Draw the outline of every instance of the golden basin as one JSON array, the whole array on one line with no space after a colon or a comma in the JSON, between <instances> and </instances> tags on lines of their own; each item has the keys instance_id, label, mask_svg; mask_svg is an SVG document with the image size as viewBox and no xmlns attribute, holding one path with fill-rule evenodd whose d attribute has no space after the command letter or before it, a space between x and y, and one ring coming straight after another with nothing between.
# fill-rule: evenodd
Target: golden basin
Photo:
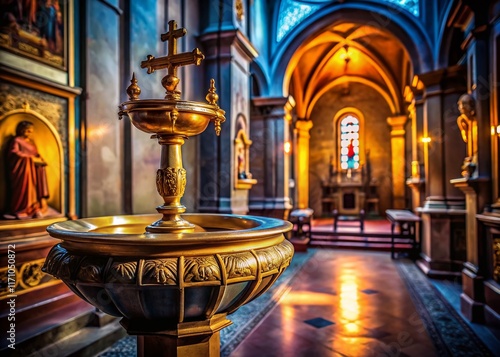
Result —
<instances>
[{"instance_id":1,"label":"golden basin","mask_svg":"<svg viewBox=\"0 0 500 357\"><path fill-rule=\"evenodd\" d=\"M161 99L148 99L124 102L120 107L123 113L128 115L133 125L141 131L158 135L178 135L188 137L198 135L203 132L214 118L224 119L224 111L216 106L210 104L188 101L180 101Z\"/></svg>"},{"instance_id":2,"label":"golden basin","mask_svg":"<svg viewBox=\"0 0 500 357\"><path fill-rule=\"evenodd\" d=\"M207 320L218 314L228 314L265 292L287 267L293 255L293 245L284 238L283 233L291 229L291 224L278 219L250 216L199 214L184 214L184 218L199 227L195 232L172 234L144 234L144 227L153 219L155 215L98 217L58 223L48 227L49 235L64 240L50 251L44 269L48 273L59 277L79 296L106 313L140 323L148 323L161 331L186 321Z\"/></svg>"}]
</instances>

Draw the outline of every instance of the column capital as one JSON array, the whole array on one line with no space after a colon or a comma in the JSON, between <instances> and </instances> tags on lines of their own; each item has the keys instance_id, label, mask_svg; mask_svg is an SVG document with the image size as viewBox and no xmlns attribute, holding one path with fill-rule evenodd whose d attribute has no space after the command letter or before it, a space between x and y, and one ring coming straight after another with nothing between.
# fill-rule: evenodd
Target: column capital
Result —
<instances>
[{"instance_id":1,"label":"column capital","mask_svg":"<svg viewBox=\"0 0 500 357\"><path fill-rule=\"evenodd\" d=\"M254 113L252 114L252 118L256 120L261 120L274 119L284 118L290 121L292 117L289 115L295 104L293 97L289 96L287 97L255 97L251 99L252 101Z\"/></svg>"},{"instance_id":2,"label":"column capital","mask_svg":"<svg viewBox=\"0 0 500 357\"><path fill-rule=\"evenodd\" d=\"M204 47L204 51L206 56L206 60L215 60L222 54L230 55L229 49L233 46L239 49L241 53L245 55L249 61L250 61L258 57L258 52L249 39L238 29L230 29L220 32L216 31L203 33L200 37L200 40ZM218 48L219 42L222 49ZM217 53L220 49L221 54Z\"/></svg>"},{"instance_id":3,"label":"column capital","mask_svg":"<svg viewBox=\"0 0 500 357\"><path fill-rule=\"evenodd\" d=\"M389 117L387 118L387 122L391 127L391 136L404 136L405 134L405 129L404 127L408 119L408 115L397 115L399 116L395 116Z\"/></svg>"},{"instance_id":4,"label":"column capital","mask_svg":"<svg viewBox=\"0 0 500 357\"><path fill-rule=\"evenodd\" d=\"M296 123L295 128L300 132L309 132L312 127L313 127L313 122L310 120L300 119L296 121Z\"/></svg>"}]
</instances>

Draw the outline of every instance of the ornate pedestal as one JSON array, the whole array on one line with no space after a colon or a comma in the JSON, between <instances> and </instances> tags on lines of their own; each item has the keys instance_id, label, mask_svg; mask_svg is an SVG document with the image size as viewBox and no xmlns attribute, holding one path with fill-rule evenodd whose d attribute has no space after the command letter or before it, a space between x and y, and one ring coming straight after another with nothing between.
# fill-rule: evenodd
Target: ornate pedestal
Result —
<instances>
[{"instance_id":1,"label":"ornate pedestal","mask_svg":"<svg viewBox=\"0 0 500 357\"><path fill-rule=\"evenodd\" d=\"M483 242L478 238L483 236L481 227L478 227L476 216L478 212L478 207L484 207L484 203L481 198L484 197L483 191L489 180L481 178L472 179L464 178L459 178L449 181L456 187L465 193L466 199L466 233L467 259L463 266L462 275L462 280L463 292L461 296L461 311L470 321L479 322L483 321L484 295L484 290L483 286L484 280L484 264L482 250L483 252Z\"/></svg>"},{"instance_id":2,"label":"ornate pedestal","mask_svg":"<svg viewBox=\"0 0 500 357\"><path fill-rule=\"evenodd\" d=\"M500 211L495 212L485 212L476 216L480 223L485 226L486 234L478 239L484 250L484 256L487 263L484 270L484 281L483 285L484 291L484 319L486 324L500 327Z\"/></svg>"},{"instance_id":3,"label":"ornate pedestal","mask_svg":"<svg viewBox=\"0 0 500 357\"><path fill-rule=\"evenodd\" d=\"M418 267L427 275L431 277L448 278L459 277L465 257L465 211L458 201L449 202L445 200L429 197L424 206L416 209L416 212L420 214L422 219L422 225L421 259L417 261Z\"/></svg>"}]
</instances>

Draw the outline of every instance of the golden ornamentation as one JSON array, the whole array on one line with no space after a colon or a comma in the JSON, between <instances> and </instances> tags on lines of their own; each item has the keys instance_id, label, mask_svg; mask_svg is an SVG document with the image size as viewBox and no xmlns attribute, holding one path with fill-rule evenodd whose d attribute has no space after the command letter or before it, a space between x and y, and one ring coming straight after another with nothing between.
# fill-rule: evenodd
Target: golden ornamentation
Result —
<instances>
[{"instance_id":1,"label":"golden ornamentation","mask_svg":"<svg viewBox=\"0 0 500 357\"><path fill-rule=\"evenodd\" d=\"M68 251L59 244L52 248L48 255L42 270L47 273L56 276L64 281L65 280L70 280L71 278L72 271L74 271L78 262L78 258L68 253Z\"/></svg>"},{"instance_id":2,"label":"golden ornamentation","mask_svg":"<svg viewBox=\"0 0 500 357\"><path fill-rule=\"evenodd\" d=\"M273 249L262 249L264 250L260 250L256 251L257 256L259 261L261 265L261 270L262 272L266 272L274 270L279 268L281 264L281 259L282 257Z\"/></svg>"},{"instance_id":3,"label":"golden ornamentation","mask_svg":"<svg viewBox=\"0 0 500 357\"><path fill-rule=\"evenodd\" d=\"M244 8L243 1L241 0L236 0L235 3L236 17L239 22L242 22L244 18Z\"/></svg>"},{"instance_id":4,"label":"golden ornamentation","mask_svg":"<svg viewBox=\"0 0 500 357\"><path fill-rule=\"evenodd\" d=\"M9 295L13 293L19 295L29 292L40 287L53 285L60 282L56 279L49 275L44 273L42 269L46 258L42 258L22 263L19 267L15 267L14 276L7 267L0 269L0 299L8 298ZM14 292L10 291L9 288L13 288Z\"/></svg>"},{"instance_id":5,"label":"golden ornamentation","mask_svg":"<svg viewBox=\"0 0 500 357\"><path fill-rule=\"evenodd\" d=\"M184 168L180 168L166 167L168 168L158 169L157 174L156 180L157 188L158 193L163 197L177 196L181 196L184 194L186 183L186 171Z\"/></svg>"},{"instance_id":6,"label":"golden ornamentation","mask_svg":"<svg viewBox=\"0 0 500 357\"><path fill-rule=\"evenodd\" d=\"M138 100L141 92L141 90L137 83L138 82L135 76L135 72L133 72L133 75L131 80L131 84L127 89L126 91L128 95L130 100Z\"/></svg>"},{"instance_id":7,"label":"golden ornamentation","mask_svg":"<svg viewBox=\"0 0 500 357\"><path fill-rule=\"evenodd\" d=\"M175 125L177 120L179 116L179 113L174 107L170 113L169 112L170 119L172 126L172 132L175 132Z\"/></svg>"},{"instance_id":8,"label":"golden ornamentation","mask_svg":"<svg viewBox=\"0 0 500 357\"><path fill-rule=\"evenodd\" d=\"M227 279L234 279L244 277L256 276L256 267L255 260L254 256L250 253L242 253L240 254L227 255L222 257L224 264L226 268Z\"/></svg>"},{"instance_id":9,"label":"golden ornamentation","mask_svg":"<svg viewBox=\"0 0 500 357\"><path fill-rule=\"evenodd\" d=\"M149 260L145 262L144 267L144 271L142 279L142 284L152 284L173 285L177 285L177 259L159 259L157 260Z\"/></svg>"},{"instance_id":10,"label":"golden ornamentation","mask_svg":"<svg viewBox=\"0 0 500 357\"><path fill-rule=\"evenodd\" d=\"M219 97L217 93L216 92L215 81L216 80L212 79L210 81L210 86L207 94L206 97L207 102L212 105L216 105Z\"/></svg>"},{"instance_id":11,"label":"golden ornamentation","mask_svg":"<svg viewBox=\"0 0 500 357\"><path fill-rule=\"evenodd\" d=\"M500 283L500 239L494 239L493 244L493 277L496 282Z\"/></svg>"},{"instance_id":12,"label":"golden ornamentation","mask_svg":"<svg viewBox=\"0 0 500 357\"><path fill-rule=\"evenodd\" d=\"M10 293L9 288L9 271L8 267L5 267L0 269L0 296L8 295ZM13 287L17 292L17 288L20 282L18 269L14 267L15 271L15 275L13 278L11 273L10 276L10 284L14 283ZM13 282L12 279L16 279Z\"/></svg>"},{"instance_id":13,"label":"golden ornamentation","mask_svg":"<svg viewBox=\"0 0 500 357\"><path fill-rule=\"evenodd\" d=\"M185 258L185 269L184 282L195 282L210 281L221 280L220 268L215 258L210 256L211 257Z\"/></svg>"},{"instance_id":14,"label":"golden ornamentation","mask_svg":"<svg viewBox=\"0 0 500 357\"><path fill-rule=\"evenodd\" d=\"M220 136L221 130L221 120L217 119L216 119L214 123L216 135L219 136Z\"/></svg>"},{"instance_id":15,"label":"golden ornamentation","mask_svg":"<svg viewBox=\"0 0 500 357\"><path fill-rule=\"evenodd\" d=\"M163 77L162 84L166 90L166 94L165 99L174 100L179 100L181 95L181 91L175 90L180 80L177 76L177 67L181 66L192 65L190 64L200 65L205 56L200 51L197 47L191 53L177 53L177 39L183 37L187 32L187 30L183 28L177 29L177 23L172 20L168 22L170 30L166 33L161 35L161 39L163 42L168 41L168 49L167 56L156 58L151 55L147 55L147 60L141 62L141 68L147 68L147 73L150 74L159 69L167 68L168 72L167 76Z\"/></svg>"},{"instance_id":16,"label":"golden ornamentation","mask_svg":"<svg viewBox=\"0 0 500 357\"><path fill-rule=\"evenodd\" d=\"M31 288L36 286L40 284L42 280L45 275L41 269L44 263L44 259L40 259L40 260L33 262L22 264L19 275L21 276L21 284L25 288Z\"/></svg>"},{"instance_id":17,"label":"golden ornamentation","mask_svg":"<svg viewBox=\"0 0 500 357\"><path fill-rule=\"evenodd\" d=\"M36 112L48 120L56 129L60 136L64 152L67 153L67 124L68 120L67 113L67 100L63 98L50 94L28 88L22 87L3 81L0 85L0 117L7 115L12 111L20 108L24 108L24 103L29 102L29 110Z\"/></svg>"},{"instance_id":18,"label":"golden ornamentation","mask_svg":"<svg viewBox=\"0 0 500 357\"><path fill-rule=\"evenodd\" d=\"M103 282L103 268L107 265L108 259L99 257L84 257L77 271L77 278L79 281L91 283L99 283Z\"/></svg>"},{"instance_id":19,"label":"golden ornamentation","mask_svg":"<svg viewBox=\"0 0 500 357\"><path fill-rule=\"evenodd\" d=\"M137 264L135 261L127 262L121 262L117 261L112 263L112 264L105 279L107 282L116 283L114 282L121 283L128 283L135 284L136 280L136 276Z\"/></svg>"}]
</instances>

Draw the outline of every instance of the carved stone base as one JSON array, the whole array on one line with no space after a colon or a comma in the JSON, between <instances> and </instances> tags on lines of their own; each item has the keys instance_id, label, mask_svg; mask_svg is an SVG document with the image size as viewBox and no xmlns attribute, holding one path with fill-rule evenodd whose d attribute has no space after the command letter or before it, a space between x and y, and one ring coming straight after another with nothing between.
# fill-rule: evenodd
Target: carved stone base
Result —
<instances>
[{"instance_id":1,"label":"carved stone base","mask_svg":"<svg viewBox=\"0 0 500 357\"><path fill-rule=\"evenodd\" d=\"M500 284L499 284L492 280L489 280L484 282L485 306L485 321L487 325L493 326L500 329Z\"/></svg>"},{"instance_id":2,"label":"carved stone base","mask_svg":"<svg viewBox=\"0 0 500 357\"><path fill-rule=\"evenodd\" d=\"M462 293L460 297L460 306L461 312L465 318L472 322L480 323L484 322L484 304L476 302L468 296L466 294Z\"/></svg>"},{"instance_id":3,"label":"carved stone base","mask_svg":"<svg viewBox=\"0 0 500 357\"><path fill-rule=\"evenodd\" d=\"M461 270L461 262L438 261L434 261L429 258L422 253L420 259L416 263L420 270L430 278L445 279L459 279L461 275L460 268Z\"/></svg>"},{"instance_id":4,"label":"carved stone base","mask_svg":"<svg viewBox=\"0 0 500 357\"><path fill-rule=\"evenodd\" d=\"M430 201L429 199L428 204L435 203L435 207L430 208L426 206L417 210L421 215L422 219L421 250L422 250L421 257L417 264L422 271L430 277L443 278L453 278L461 276L462 265L466 258L465 219L465 210L461 209L442 208L438 208L440 201ZM444 204L446 204L447 200L443 200Z\"/></svg>"},{"instance_id":5,"label":"carved stone base","mask_svg":"<svg viewBox=\"0 0 500 357\"><path fill-rule=\"evenodd\" d=\"M144 321L140 322L123 319L121 323L127 330L129 334L138 335L137 342L137 352L139 357L189 357L193 356L206 357L220 357L220 330L232 323L226 318L226 314L219 314L208 320L178 323L176 326L169 326L164 330L156 329L153 322Z\"/></svg>"},{"instance_id":6,"label":"carved stone base","mask_svg":"<svg viewBox=\"0 0 500 357\"><path fill-rule=\"evenodd\" d=\"M477 275L473 266L467 263L464 263L465 268L462 272L462 286L463 292L461 295L461 312L470 322L484 322L484 296L483 277Z\"/></svg>"}]
</instances>

